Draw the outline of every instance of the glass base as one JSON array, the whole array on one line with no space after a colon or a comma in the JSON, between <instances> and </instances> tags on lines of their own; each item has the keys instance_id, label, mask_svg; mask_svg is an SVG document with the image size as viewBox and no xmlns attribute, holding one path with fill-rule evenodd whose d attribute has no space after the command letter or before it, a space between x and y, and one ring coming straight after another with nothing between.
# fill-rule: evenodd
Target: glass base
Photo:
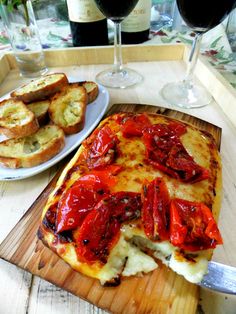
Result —
<instances>
[{"instance_id":1,"label":"glass base","mask_svg":"<svg viewBox=\"0 0 236 314\"><path fill-rule=\"evenodd\" d=\"M22 71L24 70L20 69L20 75L27 78L36 78L44 75L48 72L48 68L46 67L38 71L32 72L26 71Z\"/></svg>"},{"instance_id":2,"label":"glass base","mask_svg":"<svg viewBox=\"0 0 236 314\"><path fill-rule=\"evenodd\" d=\"M193 84L188 84L184 81L180 82L175 82L166 84L162 89L161 92L162 97L169 103L176 106L183 108L187 108L188 109L202 107L207 105L212 101L212 97L211 95L207 90L202 87L198 85Z\"/></svg>"},{"instance_id":3,"label":"glass base","mask_svg":"<svg viewBox=\"0 0 236 314\"><path fill-rule=\"evenodd\" d=\"M96 79L97 82L104 86L112 88L118 88L123 89L129 87L130 87L139 83L143 80L143 78L140 74L135 71L131 69L125 68L117 72L112 68L109 69L101 72L97 74Z\"/></svg>"},{"instance_id":4,"label":"glass base","mask_svg":"<svg viewBox=\"0 0 236 314\"><path fill-rule=\"evenodd\" d=\"M34 50L24 51L15 50L14 54L21 74L22 76L30 78L35 78L40 76L46 73L48 70L45 63L45 60L43 52L41 49L40 49L33 51Z\"/></svg>"}]
</instances>

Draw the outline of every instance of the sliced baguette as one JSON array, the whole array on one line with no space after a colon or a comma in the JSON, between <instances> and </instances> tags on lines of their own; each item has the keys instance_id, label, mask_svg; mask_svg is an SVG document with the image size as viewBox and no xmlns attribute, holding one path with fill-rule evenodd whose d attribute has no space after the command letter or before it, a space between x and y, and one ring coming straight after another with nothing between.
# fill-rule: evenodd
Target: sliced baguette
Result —
<instances>
[{"instance_id":1,"label":"sliced baguette","mask_svg":"<svg viewBox=\"0 0 236 314\"><path fill-rule=\"evenodd\" d=\"M38 130L37 132L29 136L21 138L16 139L12 139L6 140L0 143L0 162L7 167L12 168L22 168L32 167L42 163L50 159L60 151L64 147L65 143L65 138L63 130L57 126L53 125L46 125Z\"/></svg>"},{"instance_id":2,"label":"sliced baguette","mask_svg":"<svg viewBox=\"0 0 236 314\"><path fill-rule=\"evenodd\" d=\"M63 129L66 134L73 134L79 132L83 128L84 124L85 114L88 96L85 88L78 83L72 83L67 87L66 87L59 93L58 93L52 97L49 107L49 114L50 118L53 122L55 124L59 126Z\"/></svg>"},{"instance_id":3,"label":"sliced baguette","mask_svg":"<svg viewBox=\"0 0 236 314\"><path fill-rule=\"evenodd\" d=\"M86 90L88 95L88 103L91 103L92 102L97 98L98 94L99 91L98 86L95 82L91 81L84 81L80 82L81 87L82 86L85 87Z\"/></svg>"},{"instance_id":4,"label":"sliced baguette","mask_svg":"<svg viewBox=\"0 0 236 314\"><path fill-rule=\"evenodd\" d=\"M10 138L16 138L26 136L31 134L35 132L39 129L39 125L34 113L32 113L22 101L17 100L9 98L0 102L0 133L1 133Z\"/></svg>"},{"instance_id":5,"label":"sliced baguette","mask_svg":"<svg viewBox=\"0 0 236 314\"><path fill-rule=\"evenodd\" d=\"M59 91L65 86L69 84L68 80L65 74L63 73L53 73L32 81L29 83L19 88L11 93L11 97L13 97L23 101L25 103L31 103L31 102L44 100L53 95Z\"/></svg>"},{"instance_id":6,"label":"sliced baguette","mask_svg":"<svg viewBox=\"0 0 236 314\"><path fill-rule=\"evenodd\" d=\"M47 123L49 118L48 115L48 110L50 102L49 100L46 100L42 101L35 102L28 104L27 108L34 113L34 114L38 121L40 126L41 126Z\"/></svg>"}]
</instances>

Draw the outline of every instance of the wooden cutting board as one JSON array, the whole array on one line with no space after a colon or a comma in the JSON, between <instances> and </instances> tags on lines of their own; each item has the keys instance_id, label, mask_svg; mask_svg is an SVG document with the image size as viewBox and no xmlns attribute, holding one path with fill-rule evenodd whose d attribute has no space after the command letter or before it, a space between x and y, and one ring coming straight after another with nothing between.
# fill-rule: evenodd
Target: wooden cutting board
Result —
<instances>
[{"instance_id":1,"label":"wooden cutting board","mask_svg":"<svg viewBox=\"0 0 236 314\"><path fill-rule=\"evenodd\" d=\"M134 277L123 280L121 284L117 287L102 287L98 280L87 277L76 272L55 254L47 248L38 240L36 235L39 224L42 209L46 202L48 196L53 189L60 174L59 172L36 200L2 243L0 246L0 257L5 260L18 266L76 295L92 303L101 308L113 313L123 313L127 314L136 313L178 313L185 314L195 313L197 308L199 292L197 286L186 281L183 277L176 274L159 263L159 268L148 274L138 277ZM221 129L216 126L192 116L174 110L166 109L154 106L131 104L116 104L109 111L107 115L117 112L123 111L160 113L167 116L183 120L211 133L214 136L219 148L221 139Z\"/></svg>"}]
</instances>

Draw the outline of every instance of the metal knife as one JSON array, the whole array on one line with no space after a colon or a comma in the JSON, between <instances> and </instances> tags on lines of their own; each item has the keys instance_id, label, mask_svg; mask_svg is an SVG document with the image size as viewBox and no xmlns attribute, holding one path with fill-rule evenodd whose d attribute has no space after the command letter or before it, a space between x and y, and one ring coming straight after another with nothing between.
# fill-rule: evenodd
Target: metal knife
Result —
<instances>
[{"instance_id":1,"label":"metal knife","mask_svg":"<svg viewBox=\"0 0 236 314\"><path fill-rule=\"evenodd\" d=\"M208 273L204 276L203 280L198 284L202 287L203 287L220 292L228 294L236 295L236 267L233 267L229 266L219 263L211 261L208 264Z\"/></svg>"}]
</instances>

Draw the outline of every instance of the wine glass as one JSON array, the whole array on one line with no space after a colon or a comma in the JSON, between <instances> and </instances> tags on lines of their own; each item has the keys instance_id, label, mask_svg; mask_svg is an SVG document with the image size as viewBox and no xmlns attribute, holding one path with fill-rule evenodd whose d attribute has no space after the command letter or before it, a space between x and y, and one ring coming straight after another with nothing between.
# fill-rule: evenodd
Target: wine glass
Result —
<instances>
[{"instance_id":1,"label":"wine glass","mask_svg":"<svg viewBox=\"0 0 236 314\"><path fill-rule=\"evenodd\" d=\"M121 23L124 18L128 16L135 6L139 0L94 0L100 10L106 17L114 22L114 64L112 68L108 69L97 74L96 79L97 82L107 87L118 88L124 88L129 87L138 83L142 81L142 76L134 70L124 67L122 63L121 40Z\"/></svg>"},{"instance_id":2,"label":"wine glass","mask_svg":"<svg viewBox=\"0 0 236 314\"><path fill-rule=\"evenodd\" d=\"M193 82L193 73L197 60L199 54L202 35L206 32L220 23L230 12L236 4L236 0L219 0L215 1L209 0L177 0L177 3L180 14L185 22L196 34L192 46L188 62L187 72L183 81L177 82L169 83L162 88L161 93L164 99L168 101L171 105L176 105L183 108L195 108L204 106L210 103L212 99L211 94L201 86Z\"/></svg>"}]
</instances>

